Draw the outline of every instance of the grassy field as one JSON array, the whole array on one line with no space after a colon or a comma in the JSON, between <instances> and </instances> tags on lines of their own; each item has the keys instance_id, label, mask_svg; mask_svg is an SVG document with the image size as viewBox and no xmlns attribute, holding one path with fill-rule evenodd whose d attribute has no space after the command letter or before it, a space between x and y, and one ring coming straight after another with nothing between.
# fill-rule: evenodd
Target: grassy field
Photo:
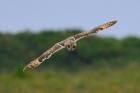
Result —
<instances>
[{"instance_id":1,"label":"grassy field","mask_svg":"<svg viewBox=\"0 0 140 93\"><path fill-rule=\"evenodd\" d=\"M0 93L140 93L140 65L135 63L125 67L117 68L111 68L107 66L102 67L94 69L93 68L92 66L85 68L82 69L75 72L70 71L58 70L50 69L46 71L37 72L37 71L25 73L16 72L10 73L1 73L0 76Z\"/></svg>"}]
</instances>

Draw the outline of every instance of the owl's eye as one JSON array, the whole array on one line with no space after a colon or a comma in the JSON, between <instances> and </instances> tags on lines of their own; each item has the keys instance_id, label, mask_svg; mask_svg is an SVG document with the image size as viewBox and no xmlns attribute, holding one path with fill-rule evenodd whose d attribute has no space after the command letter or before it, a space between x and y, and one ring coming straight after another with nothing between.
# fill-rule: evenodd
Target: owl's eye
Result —
<instances>
[{"instance_id":1,"label":"owl's eye","mask_svg":"<svg viewBox=\"0 0 140 93\"><path fill-rule=\"evenodd\" d=\"M76 48L75 44L73 47L74 48Z\"/></svg>"},{"instance_id":2,"label":"owl's eye","mask_svg":"<svg viewBox=\"0 0 140 93\"><path fill-rule=\"evenodd\" d=\"M70 45L66 46L69 48L70 48Z\"/></svg>"}]
</instances>

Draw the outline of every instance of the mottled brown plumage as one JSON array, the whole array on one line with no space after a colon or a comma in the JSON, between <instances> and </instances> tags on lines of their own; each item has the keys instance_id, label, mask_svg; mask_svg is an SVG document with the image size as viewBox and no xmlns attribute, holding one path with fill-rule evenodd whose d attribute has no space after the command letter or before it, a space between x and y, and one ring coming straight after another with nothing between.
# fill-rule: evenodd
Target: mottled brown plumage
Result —
<instances>
[{"instance_id":1,"label":"mottled brown plumage","mask_svg":"<svg viewBox=\"0 0 140 93\"><path fill-rule=\"evenodd\" d=\"M37 67L38 66L47 59L48 59L55 53L64 48L66 48L70 51L74 51L76 47L76 42L81 39L90 35L94 33L96 33L101 30L103 30L115 24L117 21L111 21L106 23L96 27L87 32L82 32L78 34L72 36L62 41L57 43L49 49L46 51L40 56L34 60L32 61L24 67L23 71L27 69L31 69L31 70Z\"/></svg>"}]
</instances>

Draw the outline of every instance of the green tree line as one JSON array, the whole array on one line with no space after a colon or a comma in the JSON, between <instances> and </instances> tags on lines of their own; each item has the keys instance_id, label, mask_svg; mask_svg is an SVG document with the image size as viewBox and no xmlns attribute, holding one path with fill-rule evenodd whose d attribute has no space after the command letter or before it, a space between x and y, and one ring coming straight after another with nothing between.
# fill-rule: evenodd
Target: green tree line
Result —
<instances>
[{"instance_id":1,"label":"green tree line","mask_svg":"<svg viewBox=\"0 0 140 93\"><path fill-rule=\"evenodd\" d=\"M42 64L45 64L38 67L41 69L52 67L61 68L72 68L70 67L77 68L83 66L94 64L94 65L103 64L109 64L115 66L121 66L127 64L127 63L137 61L135 62L140 62L140 38L136 37L127 37L120 39L119 39L112 37L106 37L93 36L83 39L78 42L77 50L73 52L69 52L65 49L62 50L54 55L47 61ZM35 58L52 46L53 44L66 38L69 36L73 35L82 31L83 30L76 29L72 29L70 30L57 31L49 30L45 30L38 32L34 33L29 31L22 32L14 34L6 33L0 33L0 71L8 70L9 72L12 68L12 70L17 69L17 67L23 66Z\"/></svg>"}]
</instances>

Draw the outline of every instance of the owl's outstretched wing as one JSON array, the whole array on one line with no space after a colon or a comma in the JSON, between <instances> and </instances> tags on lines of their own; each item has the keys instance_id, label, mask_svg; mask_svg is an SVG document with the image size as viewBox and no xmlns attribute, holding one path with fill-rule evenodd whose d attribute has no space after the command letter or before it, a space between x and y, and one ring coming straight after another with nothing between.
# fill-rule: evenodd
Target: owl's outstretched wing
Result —
<instances>
[{"instance_id":1,"label":"owl's outstretched wing","mask_svg":"<svg viewBox=\"0 0 140 93\"><path fill-rule=\"evenodd\" d=\"M111 21L96 27L87 32L82 32L73 36L75 39L77 41L92 34L95 33L96 33L101 30L103 30L109 27L110 27L116 23L117 23L116 19L115 21Z\"/></svg>"},{"instance_id":2,"label":"owl's outstretched wing","mask_svg":"<svg viewBox=\"0 0 140 93\"><path fill-rule=\"evenodd\" d=\"M23 70L24 71L27 69L31 70L37 67L43 62L47 59L48 59L55 53L64 48L63 43L64 42L61 42L57 43L49 49L46 51L40 56L26 65Z\"/></svg>"}]
</instances>

